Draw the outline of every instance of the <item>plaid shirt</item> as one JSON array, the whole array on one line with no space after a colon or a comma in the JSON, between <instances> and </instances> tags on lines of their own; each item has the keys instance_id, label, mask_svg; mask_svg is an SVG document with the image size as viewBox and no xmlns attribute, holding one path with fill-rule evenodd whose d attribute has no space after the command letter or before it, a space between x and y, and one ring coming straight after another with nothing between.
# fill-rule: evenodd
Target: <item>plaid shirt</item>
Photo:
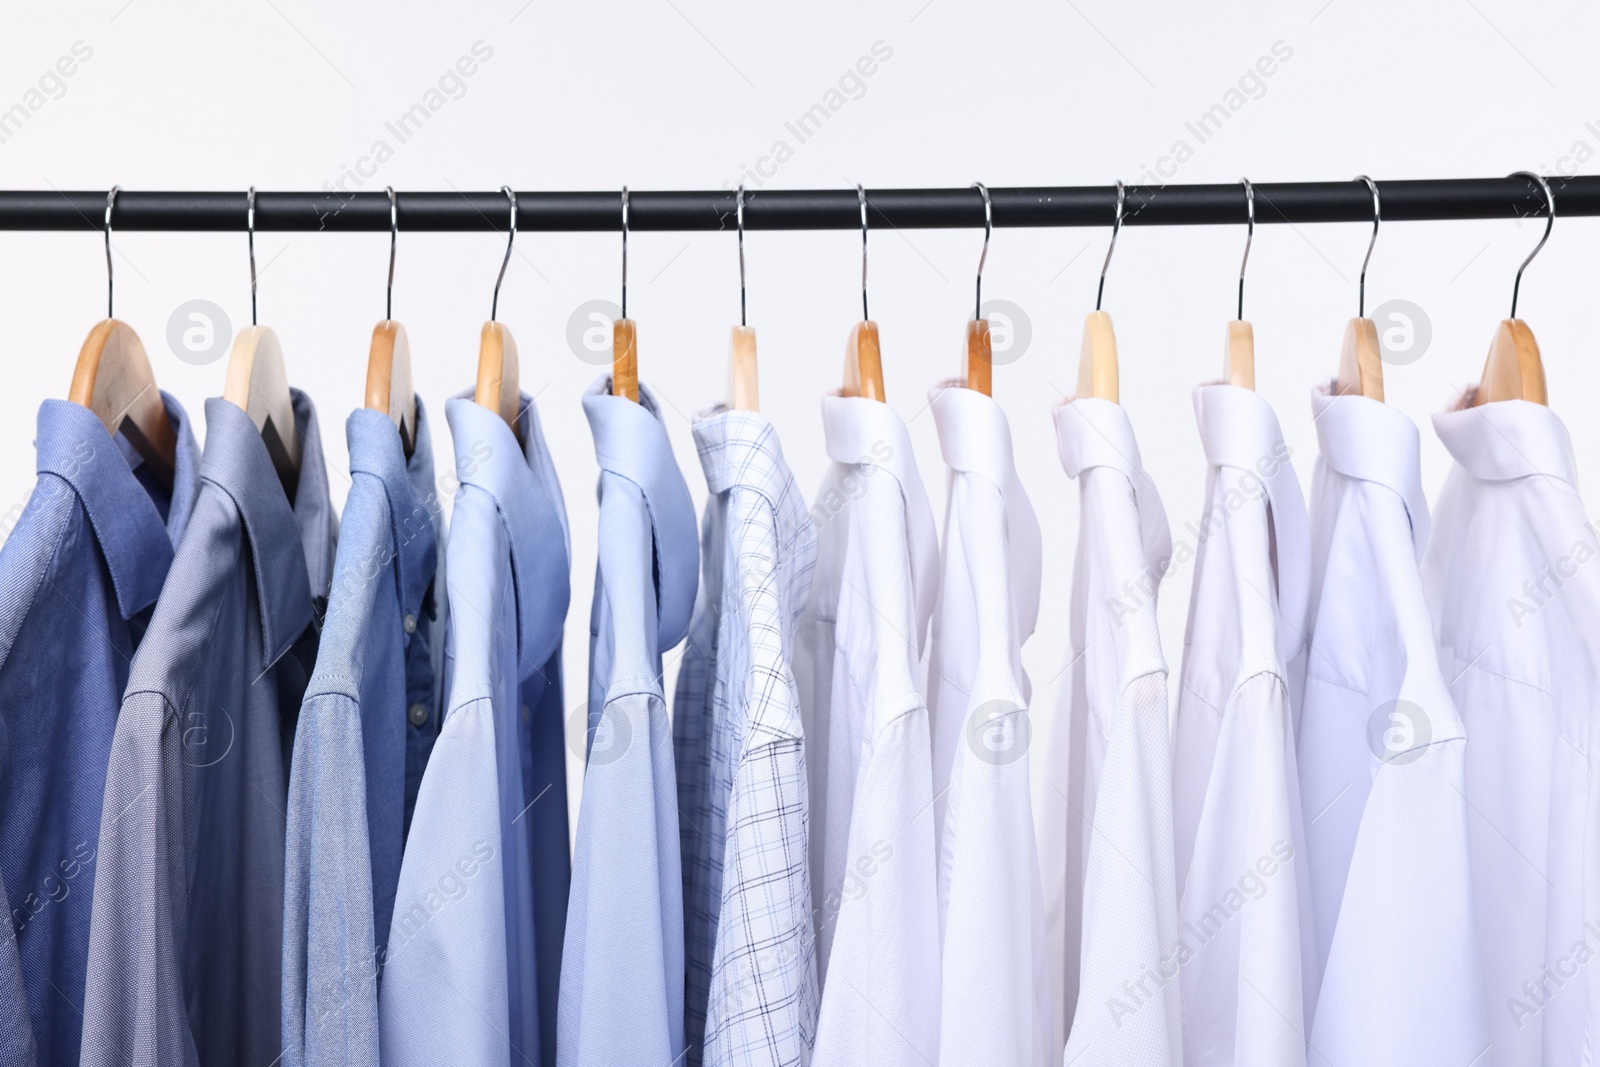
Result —
<instances>
[{"instance_id":1,"label":"plaid shirt","mask_svg":"<svg viewBox=\"0 0 1600 1067\"><path fill-rule=\"evenodd\" d=\"M675 719L682 781L689 1060L696 1063L703 1049L696 1037L704 1027L704 1063L777 1065L809 1063L819 999L811 912L805 757L796 686L790 664L794 622L808 595L817 541L806 504L790 473L770 423L754 412L717 411L697 421L694 431L710 491L705 524L706 582L679 685Z\"/></svg>"}]
</instances>

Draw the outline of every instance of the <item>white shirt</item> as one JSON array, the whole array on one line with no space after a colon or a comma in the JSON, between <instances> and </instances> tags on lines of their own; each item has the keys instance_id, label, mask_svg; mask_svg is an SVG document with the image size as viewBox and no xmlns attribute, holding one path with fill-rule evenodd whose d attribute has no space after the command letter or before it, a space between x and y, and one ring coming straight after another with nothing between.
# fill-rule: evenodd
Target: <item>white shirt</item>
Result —
<instances>
[{"instance_id":1,"label":"white shirt","mask_svg":"<svg viewBox=\"0 0 1600 1067\"><path fill-rule=\"evenodd\" d=\"M936 591L938 556L934 523L903 422L886 404L869 399L828 396L822 402L828 454L837 463L812 514L823 542L843 537L833 574L816 573L813 584L834 580L839 584L806 610L834 608L833 629L836 644L828 709L826 893L814 903L819 926L831 940L812 1067L926 1067L937 1062L940 958L929 720L923 690L920 650ZM839 811L853 793L846 818Z\"/></svg>"},{"instance_id":2,"label":"white shirt","mask_svg":"<svg viewBox=\"0 0 1600 1067\"><path fill-rule=\"evenodd\" d=\"M1067 474L1080 482L1080 527L1072 593L1072 678L1064 714L1070 721L1069 817L1065 853L1055 855L1047 876L1061 929L1051 948L1061 961L1066 1010L1073 1017L1063 1062L1074 1067L1167 1067L1180 1061L1180 992L1172 955L1178 943L1166 670L1156 623L1156 593L1170 553L1170 536L1158 494L1143 469L1126 411L1113 402L1088 397L1063 404L1055 412L1060 457Z\"/></svg>"},{"instance_id":3,"label":"white shirt","mask_svg":"<svg viewBox=\"0 0 1600 1067\"><path fill-rule=\"evenodd\" d=\"M1020 645L1033 631L1040 603L1041 531L1016 474L1010 432L1003 410L993 399L956 381L935 385L929 398L950 476L944 535L943 575L932 640L928 705L933 722L935 809L941 809L939 882L943 948L939 1057L944 1064L989 1064L998 1067L1044 1067L1055 1059L1041 889L1029 789L1029 684L1020 662Z\"/></svg>"},{"instance_id":4,"label":"white shirt","mask_svg":"<svg viewBox=\"0 0 1600 1067\"><path fill-rule=\"evenodd\" d=\"M1255 392L1226 383L1195 388L1194 405L1208 465L1205 509L1197 522L1186 524L1172 558L1174 569L1195 561L1176 723L1174 792L1181 940L1192 955L1180 965L1185 1065L1304 1065L1305 1037L1317 979L1290 698L1303 675L1304 623L1310 573L1310 545L1304 499L1274 412Z\"/></svg>"},{"instance_id":5,"label":"white shirt","mask_svg":"<svg viewBox=\"0 0 1600 1067\"><path fill-rule=\"evenodd\" d=\"M1471 740L1466 755L1467 818L1480 964L1494 1048L1486 1065L1579 1064L1600 1055L1600 951L1600 786L1597 666L1600 660L1600 553L1580 499L1570 438L1560 418L1546 406L1515 400L1436 413L1434 427L1456 461L1441 495L1423 573L1434 615L1442 665Z\"/></svg>"},{"instance_id":6,"label":"white shirt","mask_svg":"<svg viewBox=\"0 0 1600 1067\"><path fill-rule=\"evenodd\" d=\"M1335 1067L1476 1063L1489 1044L1473 943L1463 773L1465 734L1440 670L1417 563L1428 537L1428 514L1420 483L1418 433L1407 417L1382 402L1354 395L1332 396L1327 382L1312 393L1312 405L1321 448L1312 491L1313 566L1312 635L1298 745L1317 942L1323 973L1310 1041L1310 1063Z\"/></svg>"}]
</instances>

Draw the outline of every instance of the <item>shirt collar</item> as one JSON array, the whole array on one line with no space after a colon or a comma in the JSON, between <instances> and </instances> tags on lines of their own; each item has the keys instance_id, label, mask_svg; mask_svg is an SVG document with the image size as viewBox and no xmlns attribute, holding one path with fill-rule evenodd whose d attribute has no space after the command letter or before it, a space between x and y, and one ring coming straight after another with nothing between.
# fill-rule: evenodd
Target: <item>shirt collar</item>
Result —
<instances>
[{"instance_id":1,"label":"shirt collar","mask_svg":"<svg viewBox=\"0 0 1600 1067\"><path fill-rule=\"evenodd\" d=\"M1560 417L1548 406L1518 399L1471 406L1477 387L1465 390L1451 409L1433 414L1434 428L1454 459L1473 477L1488 481L1509 481L1539 474L1576 486L1576 468L1570 436Z\"/></svg>"},{"instance_id":2,"label":"shirt collar","mask_svg":"<svg viewBox=\"0 0 1600 1067\"><path fill-rule=\"evenodd\" d=\"M829 394L822 401L826 447L829 457L837 463L860 467L870 467L893 478L899 488L906 511L907 546L916 607L917 643L920 650L937 597L939 574L939 551L933 514L915 460L907 428L899 415L883 401Z\"/></svg>"},{"instance_id":3,"label":"shirt collar","mask_svg":"<svg viewBox=\"0 0 1600 1067\"><path fill-rule=\"evenodd\" d=\"M997 485L1004 501L1012 603L1021 636L1031 634L1036 623L1041 594L1039 579L1042 562L1042 536L1036 515L1016 473L1013 446L1008 422L1002 407L990 396L965 387L965 379L952 379L935 384L928 392L945 462L953 471L980 475Z\"/></svg>"},{"instance_id":4,"label":"shirt collar","mask_svg":"<svg viewBox=\"0 0 1600 1067\"><path fill-rule=\"evenodd\" d=\"M415 399L415 440L412 455L407 459L397 427L385 412L366 408L355 409L346 422L351 475L366 474L378 478L387 499L393 547L398 561L398 585L403 614L418 614L437 565L437 511L423 501L433 502L433 471L431 436L422 400Z\"/></svg>"},{"instance_id":5,"label":"shirt collar","mask_svg":"<svg viewBox=\"0 0 1600 1067\"><path fill-rule=\"evenodd\" d=\"M1116 402L1100 398L1086 397L1065 402L1056 407L1054 417L1056 426L1059 457L1068 476L1076 479L1086 470L1097 467L1113 468L1127 478L1133 489L1140 526L1141 541L1147 564L1155 575L1163 575L1171 555L1170 531L1156 486L1143 469L1139 449L1125 409Z\"/></svg>"},{"instance_id":6,"label":"shirt collar","mask_svg":"<svg viewBox=\"0 0 1600 1067\"><path fill-rule=\"evenodd\" d=\"M1384 486L1400 496L1409 514L1414 551L1420 556L1428 541L1429 515L1420 475L1420 436L1414 424L1403 413L1381 401L1354 394L1334 394L1332 379L1313 387L1311 400L1322 458L1328 467L1346 476Z\"/></svg>"},{"instance_id":7,"label":"shirt collar","mask_svg":"<svg viewBox=\"0 0 1600 1067\"><path fill-rule=\"evenodd\" d=\"M671 648L686 635L698 585L698 544L694 511L684 479L678 469L654 394L641 382L638 402L610 394L610 375L601 375L583 397L584 408L592 429L597 459L602 471L623 478L637 486L644 498L653 533L657 571L658 647Z\"/></svg>"},{"instance_id":8,"label":"shirt collar","mask_svg":"<svg viewBox=\"0 0 1600 1067\"><path fill-rule=\"evenodd\" d=\"M1194 388L1193 401L1206 458L1212 467L1229 467L1248 472L1261 482L1271 510L1277 580L1277 645L1285 662L1304 644L1303 627L1310 587L1310 558L1309 523L1303 494L1290 459L1291 453L1270 404L1253 390L1224 383L1211 383Z\"/></svg>"},{"instance_id":9,"label":"shirt collar","mask_svg":"<svg viewBox=\"0 0 1600 1067\"><path fill-rule=\"evenodd\" d=\"M548 454L531 397L521 395L523 441L521 445L499 413L476 403L468 392L446 401L446 415L455 443L458 476L463 484L481 489L493 499L508 537L518 622L518 661L525 676L544 666L560 641L570 595L569 554L566 540L564 514L558 485L551 493L537 471L548 464Z\"/></svg>"},{"instance_id":10,"label":"shirt collar","mask_svg":"<svg viewBox=\"0 0 1600 1067\"><path fill-rule=\"evenodd\" d=\"M156 601L193 505L197 450L187 415L176 400L163 392L162 398L177 437L173 486L164 521L157 504L136 475L137 455L131 462L123 450L121 437L110 435L94 413L78 403L47 398L39 408L36 439L38 473L55 475L67 482L82 503L109 570L122 618L131 618Z\"/></svg>"},{"instance_id":11,"label":"shirt collar","mask_svg":"<svg viewBox=\"0 0 1600 1067\"><path fill-rule=\"evenodd\" d=\"M720 494L740 485L759 493L775 508L786 487L788 470L775 432L769 421L758 412L733 410L719 404L698 416L691 427L710 493Z\"/></svg>"},{"instance_id":12,"label":"shirt collar","mask_svg":"<svg viewBox=\"0 0 1600 1067\"><path fill-rule=\"evenodd\" d=\"M291 388L296 431L301 437L301 460L294 506L289 504L259 431L242 408L220 397L206 400L207 439L201 466L201 478L229 497L238 511L245 530L261 614L263 663L275 663L314 619L313 595L327 597L333 540L333 519L316 414L307 395Z\"/></svg>"}]
</instances>

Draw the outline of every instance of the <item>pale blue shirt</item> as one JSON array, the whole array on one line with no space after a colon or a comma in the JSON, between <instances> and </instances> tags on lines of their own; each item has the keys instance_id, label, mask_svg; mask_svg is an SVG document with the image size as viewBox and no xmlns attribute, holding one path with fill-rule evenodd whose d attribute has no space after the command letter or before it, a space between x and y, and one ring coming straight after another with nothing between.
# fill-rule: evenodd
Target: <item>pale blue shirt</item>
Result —
<instances>
[{"instance_id":1,"label":"pale blue shirt","mask_svg":"<svg viewBox=\"0 0 1600 1067\"><path fill-rule=\"evenodd\" d=\"M346 501L327 615L314 672L296 727L287 813L283 964L283 1065L356 1066L379 1064L377 980L394 901L408 816L408 755L430 750L438 718L431 650L439 519L428 418L417 399L415 448L408 459L396 424L381 410L357 409L346 422L352 484Z\"/></svg>"},{"instance_id":2,"label":"pale blue shirt","mask_svg":"<svg viewBox=\"0 0 1600 1067\"><path fill-rule=\"evenodd\" d=\"M541 1018L546 970L540 962L559 950L566 883L566 813L559 656L570 587L567 524L559 486L532 401L523 396L521 445L501 416L463 396L446 402L461 487L455 500L447 556L449 618L445 666L446 714L420 789L402 864L379 993L382 1062L386 1065L536 1065L542 1061L541 1039L554 1020ZM547 846L558 831L559 858Z\"/></svg>"},{"instance_id":3,"label":"pale blue shirt","mask_svg":"<svg viewBox=\"0 0 1600 1067\"><path fill-rule=\"evenodd\" d=\"M578 827L560 992L558 1067L670 1067L684 1055L684 937L678 813L672 740L661 681L662 653L684 639L695 598L698 575L698 541L693 507L651 391L640 385L640 403L610 395L609 377L600 378L583 398L600 467L598 561L591 625L588 758Z\"/></svg>"}]
</instances>

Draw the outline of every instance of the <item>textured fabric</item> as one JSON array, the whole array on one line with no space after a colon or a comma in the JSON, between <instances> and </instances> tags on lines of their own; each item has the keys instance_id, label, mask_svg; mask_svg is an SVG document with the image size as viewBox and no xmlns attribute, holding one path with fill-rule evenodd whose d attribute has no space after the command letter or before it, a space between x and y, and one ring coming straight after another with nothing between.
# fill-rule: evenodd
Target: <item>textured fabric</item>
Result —
<instances>
[{"instance_id":1,"label":"textured fabric","mask_svg":"<svg viewBox=\"0 0 1600 1067\"><path fill-rule=\"evenodd\" d=\"M1172 980L1178 941L1166 668L1156 622L1156 594L1170 554L1170 536L1159 497L1144 471L1126 412L1114 402L1086 397L1059 406L1055 413L1059 453L1066 473L1080 483L1080 525L1071 599L1071 679L1064 711L1072 742L1067 764L1071 795L1065 854L1046 870L1062 931L1050 946L1063 968L1060 980L1071 1021L1064 1062L1076 1066L1152 1067L1180 1062L1181 1016L1178 983Z\"/></svg>"},{"instance_id":2,"label":"textured fabric","mask_svg":"<svg viewBox=\"0 0 1600 1067\"><path fill-rule=\"evenodd\" d=\"M639 403L611 395L609 377L601 376L583 397L600 467L598 561L591 627L587 762L579 817L559 995L557 1062L563 1067L652 1067L679 1062L684 1053L685 999L683 886L672 740L661 680L662 654L685 637L694 603L698 576L698 546L692 502L671 450L655 397L641 384Z\"/></svg>"},{"instance_id":3,"label":"textured fabric","mask_svg":"<svg viewBox=\"0 0 1600 1067\"><path fill-rule=\"evenodd\" d=\"M167 416L178 436L171 488L158 481L124 437L108 435L98 418L82 405L54 399L44 401L37 416L37 486L0 552L0 893L9 896L0 970L0 1064L32 1062L20 1049L34 1042L40 1063L77 1064L103 788L116 720L130 666L198 493L199 458L191 425L179 403L163 393ZM23 983L11 989L8 974Z\"/></svg>"},{"instance_id":4,"label":"textured fabric","mask_svg":"<svg viewBox=\"0 0 1600 1067\"><path fill-rule=\"evenodd\" d=\"M1454 409L1434 415L1434 427L1456 461L1440 496L1423 570L1444 672L1470 738L1465 760L1468 840L1481 970L1493 1049L1482 1062L1496 1067L1593 1062L1600 1049L1600 889L1600 578L1596 532L1581 504L1570 437L1558 414L1543 405L1516 400L1471 407L1468 395Z\"/></svg>"},{"instance_id":5,"label":"textured fabric","mask_svg":"<svg viewBox=\"0 0 1600 1067\"><path fill-rule=\"evenodd\" d=\"M789 665L795 620L807 597L816 550L815 530L771 426L759 413L716 410L694 422L694 434L710 492L706 528L721 555L705 564L720 598L712 696L709 746L707 804L701 824L706 855L685 856L686 938L713 937L704 1040L705 1063L719 1065L802 1065L810 1062L818 1004L808 862L806 765L797 691ZM675 716L708 714L702 706L677 707ZM691 1028L686 1037L691 1059L699 1039ZM705 877L690 877L690 867L704 871ZM698 986L691 972L689 996Z\"/></svg>"},{"instance_id":6,"label":"textured fabric","mask_svg":"<svg viewBox=\"0 0 1600 1067\"><path fill-rule=\"evenodd\" d=\"M417 399L415 451L408 460L394 424L384 412L359 408L346 420L352 482L343 513L328 610L315 667L296 728L286 816L283 1008L283 1063L287 1066L378 1065L377 980L392 913L408 813L406 773L411 733L431 733L438 716L429 650L439 513L434 487L431 437L424 407ZM421 724L410 722L410 710L420 705L427 717Z\"/></svg>"},{"instance_id":7,"label":"textured fabric","mask_svg":"<svg viewBox=\"0 0 1600 1067\"><path fill-rule=\"evenodd\" d=\"M1312 404L1321 450L1312 490L1312 631L1298 746L1314 919L1322 977L1310 1039L1310 1063L1338 1067L1379 1067L1426 1063L1481 1063L1489 1041L1473 937L1463 766L1466 737L1439 666L1417 561L1428 541L1428 511L1419 483L1419 434L1408 418L1382 402L1355 395L1333 395L1331 382L1313 391Z\"/></svg>"},{"instance_id":8,"label":"textured fabric","mask_svg":"<svg viewBox=\"0 0 1600 1067\"><path fill-rule=\"evenodd\" d=\"M460 482L452 516L448 553L447 712L422 782L404 856L379 993L382 1059L385 1065L536 1064L546 1061L555 1019L544 1013L540 948L561 929L544 930L539 900L540 827L554 817L566 826L565 777L532 779L529 770L549 771L550 758L527 751L536 731L541 745L560 745L532 715L560 717L560 678L548 670L558 656L570 590L568 533L560 490L532 401L522 397L521 444L500 415L461 395L446 402Z\"/></svg>"},{"instance_id":9,"label":"textured fabric","mask_svg":"<svg viewBox=\"0 0 1600 1067\"><path fill-rule=\"evenodd\" d=\"M136 655L114 734L100 829L83 1024L83 1064L99 1067L151 1067L199 1063L267 1067L280 1057L282 930L287 752L318 645L317 611L329 588L335 529L316 417L306 395L292 390L295 432L301 435L301 463L292 506L279 481L266 441L243 410L217 397L206 404L207 439L199 495L147 633Z\"/></svg>"},{"instance_id":10,"label":"textured fabric","mask_svg":"<svg viewBox=\"0 0 1600 1067\"><path fill-rule=\"evenodd\" d=\"M1267 402L1249 389L1218 383L1194 389L1194 403L1208 466L1204 511L1172 556L1175 569L1193 561L1194 573L1175 726L1174 795L1180 916L1183 1063L1197 1067L1294 1067L1305 1063L1305 1037L1317 976L1290 699L1303 676L1305 611L1310 577L1310 543L1304 499L1276 418Z\"/></svg>"},{"instance_id":11,"label":"textured fabric","mask_svg":"<svg viewBox=\"0 0 1600 1067\"><path fill-rule=\"evenodd\" d=\"M934 784L940 848L939 887L943 945L939 1061L948 1064L992 1064L998 1067L1044 1067L1055 1060L1042 896L1029 786L1030 686L1020 660L1021 645L1033 631L1039 606L1042 545L1038 521L1016 475L1010 431L1003 410L993 399L954 380L934 387L930 399L945 461L950 468L939 606L933 621L928 705L933 724Z\"/></svg>"},{"instance_id":12,"label":"textured fabric","mask_svg":"<svg viewBox=\"0 0 1600 1067\"><path fill-rule=\"evenodd\" d=\"M833 509L829 522L844 531L837 588L812 599L807 611L836 604L828 734L828 834L824 895L816 904L819 922L832 944L821 1004L813 1062L818 1067L923 1067L938 1060L940 962L930 729L924 691L922 648L935 598L938 563L935 527L904 423L886 403L857 397L828 396L822 401L827 452L835 464L816 508Z\"/></svg>"}]
</instances>

